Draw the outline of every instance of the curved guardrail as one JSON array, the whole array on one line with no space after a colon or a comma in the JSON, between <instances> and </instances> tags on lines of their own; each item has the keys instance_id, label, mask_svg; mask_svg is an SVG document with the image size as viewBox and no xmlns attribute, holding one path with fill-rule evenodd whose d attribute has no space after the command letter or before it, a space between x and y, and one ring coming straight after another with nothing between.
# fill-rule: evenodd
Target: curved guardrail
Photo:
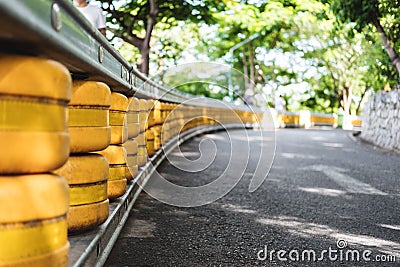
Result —
<instances>
[{"instance_id":1,"label":"curved guardrail","mask_svg":"<svg viewBox=\"0 0 400 267\"><path fill-rule=\"evenodd\" d=\"M41 55L55 59L67 66L75 77L104 82L110 86L114 91L143 98L160 99L168 102L181 103L192 98L193 96L156 83L141 73L124 59L112 45L75 8L70 1L60 0L36 1L24 0L22 1L0 1L0 8L0 32L1 46L4 51ZM206 97L199 99L194 105L219 108L214 101L209 101ZM231 103L225 103L235 109L251 111L247 105L235 105Z\"/></svg>"},{"instance_id":2,"label":"curved guardrail","mask_svg":"<svg viewBox=\"0 0 400 267\"><path fill-rule=\"evenodd\" d=\"M3 55L28 55L32 58L48 58L63 64L53 74L59 77L64 65L70 73L65 78L66 83L70 76L76 81L86 80L106 83L105 87L95 83L90 86L100 86L105 93L108 85L112 92L121 93L128 97L159 100L164 109L158 111L158 124L152 120L153 125L159 127L165 122L170 132L163 138L158 137L163 149L157 151L128 183L126 193L110 203L108 219L101 225L91 230L68 236L66 242L66 214L56 214L51 218L29 218L22 216L20 221L9 221L5 212L0 211L0 235L11 237L11 245L0 245L0 252L8 251L10 246L14 254L0 253L0 264L57 265L84 266L103 265L141 189L137 182L146 183L154 170L171 150L182 142L196 135L221 129L212 119L208 118L185 122L181 120L188 114L199 115L216 114L224 123L224 128L240 128L250 126L263 116L259 108L225 102L223 108L217 101L202 97L190 102L194 96L158 84L142 74L125 60L113 46L76 10L71 1L59 0L45 0L39 1L20 0L16 1L0 1L0 47ZM45 106L49 103L56 104L57 115L62 127L66 125L62 120L66 118L68 92L62 100L36 94L18 95L13 94L12 80L2 84L0 79L0 107L5 107L0 122L0 134L11 129L7 123L21 117L30 113L29 106L32 99L42 110L49 112L54 109ZM82 111L92 119L91 114L105 114L105 104L90 107L82 101L68 109L74 115L75 123L79 122L79 115ZM136 135L137 141L144 142L148 123L143 121L142 115L151 114L151 108L141 105L132 114L140 120L140 135ZM36 227L34 231L29 233L31 240L35 240L39 243L31 246L35 256L23 252L24 241L12 239L21 236L18 231L29 231L32 224ZM23 169L21 178L16 178L22 173L0 167L6 172L0 173L0 183L4 181L12 183L19 179L29 179L32 173ZM48 229L46 233L57 230L57 234L65 242L51 245L41 241L52 236L43 236L43 229ZM191 102L182 111L178 111L169 122L165 120L165 114L178 103ZM20 116L10 112L17 109L12 106L15 100L28 100ZM90 191L104 185L104 181L91 184L84 184ZM0 204L13 205L13 203L6 203L7 193L0 192ZM228 109L234 111L231 117L224 116L223 112ZM48 167L39 171L47 173L56 169ZM232 118L234 113L242 122L238 124ZM46 180L53 181L57 176L46 176ZM114 110L114 121L118 116L119 110ZM1 151L0 156L6 157L7 151ZM68 189L80 190L79 185ZM48 66L53 63L44 62L42 66ZM29 140L29 130L24 135ZM118 125L123 131L126 125ZM77 203L83 199L74 197ZM147 149L141 144L138 149ZM120 148L123 141L115 145ZM69 201L66 196L61 202ZM64 128L62 135L68 133ZM28 204L23 209L30 209ZM158 128L155 133L161 134ZM25 125L21 125L17 125L20 129ZM154 151L154 143L150 146ZM64 141L64 147L69 145ZM19 161L14 164L24 164ZM68 240L70 246L68 255ZM18 72L18 76L25 73ZM56 221L57 225L51 225Z\"/></svg>"}]
</instances>

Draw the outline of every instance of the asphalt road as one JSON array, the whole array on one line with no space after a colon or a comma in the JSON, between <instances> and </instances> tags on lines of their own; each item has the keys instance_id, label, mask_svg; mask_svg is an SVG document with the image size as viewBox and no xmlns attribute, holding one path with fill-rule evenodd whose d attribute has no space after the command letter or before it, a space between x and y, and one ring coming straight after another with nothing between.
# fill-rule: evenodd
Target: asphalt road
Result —
<instances>
[{"instance_id":1,"label":"asphalt road","mask_svg":"<svg viewBox=\"0 0 400 267\"><path fill-rule=\"evenodd\" d=\"M256 170L260 148L259 132L239 130L210 134L196 138L181 146L182 155L175 150L168 161L164 162L158 169L161 175L176 184L192 187L206 185L221 175L233 180L243 173L242 179L229 193L209 204L197 207L178 207L165 204L143 193L135 205L125 226L105 266L400 266L400 155L375 148L351 137L351 133L339 130L316 130L286 129L276 131L276 151L272 167L267 178L255 192L249 193L249 184L256 174L258 180L262 180L262 172ZM268 156L272 146L268 146L263 150L268 150L260 165L263 172L268 170ZM203 158L214 158L210 167L197 160L202 152ZM204 170L191 173L183 171L184 167L195 168L200 165ZM195 162L185 161L178 169L172 165L183 160L182 156ZM232 147L245 152L228 156ZM233 172L226 172L228 162L233 163ZM246 153L250 143L250 161L246 162ZM205 138L209 139L200 150L199 143ZM242 162L247 164L244 173ZM182 205L188 199L183 198ZM233 144L232 140L241 141ZM194 193L191 198L197 199ZM213 146L209 141L214 140ZM395 256L397 261L392 262Z\"/></svg>"}]
</instances>

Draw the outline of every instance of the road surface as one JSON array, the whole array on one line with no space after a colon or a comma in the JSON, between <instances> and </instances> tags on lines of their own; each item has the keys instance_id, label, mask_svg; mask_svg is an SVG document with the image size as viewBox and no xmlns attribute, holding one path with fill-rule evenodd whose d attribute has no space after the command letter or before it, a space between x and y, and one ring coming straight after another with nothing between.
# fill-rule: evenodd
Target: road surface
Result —
<instances>
[{"instance_id":1,"label":"road surface","mask_svg":"<svg viewBox=\"0 0 400 267\"><path fill-rule=\"evenodd\" d=\"M400 155L378 149L359 141L348 132L340 130L321 130L285 129L276 131L276 150L273 165L267 178L255 192L249 193L249 184L255 169L259 142L254 131L236 130L228 132L233 139L249 139L252 150L249 163L240 182L226 195L210 204L191 208L178 207L165 204L143 193L135 205L127 222L105 266L400 266ZM189 173L177 169L169 162L164 162L158 169L160 173L174 183L186 186L198 186L206 184L223 172L230 146L227 140L227 133L218 132L193 139L181 146L182 153L189 159L195 160L201 154L198 148L200 140L207 138L214 141L217 153L214 163L201 172ZM175 151L171 154L171 162L179 161L182 155ZM233 162L244 157L238 152L233 158ZM215 154L212 149L204 149L202 153ZM191 167L195 168L197 163L193 163ZM244 141L243 150L247 149ZM244 171L237 168L237 173Z\"/></svg>"}]
</instances>

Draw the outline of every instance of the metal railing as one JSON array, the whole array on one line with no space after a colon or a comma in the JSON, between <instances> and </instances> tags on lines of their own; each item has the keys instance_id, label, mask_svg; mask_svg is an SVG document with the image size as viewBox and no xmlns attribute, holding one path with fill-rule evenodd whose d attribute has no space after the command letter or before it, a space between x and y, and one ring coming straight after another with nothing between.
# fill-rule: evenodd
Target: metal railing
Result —
<instances>
[{"instance_id":1,"label":"metal railing","mask_svg":"<svg viewBox=\"0 0 400 267\"><path fill-rule=\"evenodd\" d=\"M169 102L180 103L192 99L194 96L157 83L145 76L123 58L120 54L97 29L93 27L73 5L72 1L62 0L35 1L31 0L16 0L12 1L0 1L0 47L3 52L19 53L49 57L64 64L76 78L87 79L105 82L113 91L142 98L158 99ZM194 105L219 108L217 103L202 96L196 103L190 103ZM234 109L251 111L254 107L250 108L244 104L240 105L226 102L224 103Z\"/></svg>"}]
</instances>

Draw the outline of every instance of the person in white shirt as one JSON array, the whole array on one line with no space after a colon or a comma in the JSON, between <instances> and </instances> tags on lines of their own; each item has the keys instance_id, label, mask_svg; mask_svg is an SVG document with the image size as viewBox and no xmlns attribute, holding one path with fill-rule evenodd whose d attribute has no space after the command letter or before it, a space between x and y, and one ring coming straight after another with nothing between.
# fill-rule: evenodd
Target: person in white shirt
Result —
<instances>
[{"instance_id":1,"label":"person in white shirt","mask_svg":"<svg viewBox=\"0 0 400 267\"><path fill-rule=\"evenodd\" d=\"M101 8L98 7L93 5L89 5L87 0L73 0L75 5L78 9L105 37L106 35L106 24L105 17Z\"/></svg>"}]
</instances>

